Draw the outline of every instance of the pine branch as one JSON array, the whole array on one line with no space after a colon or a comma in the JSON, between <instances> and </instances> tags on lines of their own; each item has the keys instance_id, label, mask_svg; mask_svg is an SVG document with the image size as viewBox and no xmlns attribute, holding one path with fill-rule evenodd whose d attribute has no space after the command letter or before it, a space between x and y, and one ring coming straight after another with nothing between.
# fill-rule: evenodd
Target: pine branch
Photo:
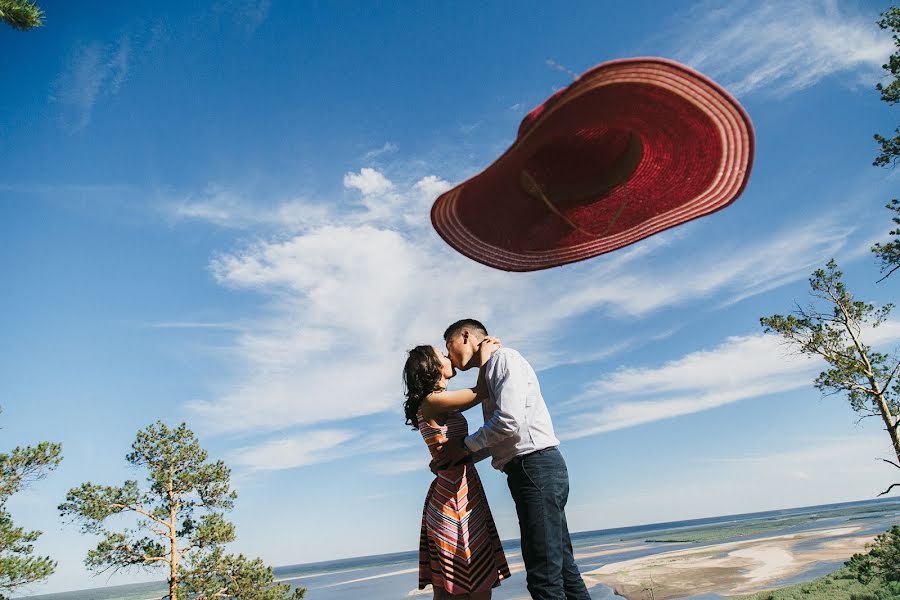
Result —
<instances>
[{"instance_id":1,"label":"pine branch","mask_svg":"<svg viewBox=\"0 0 900 600\"><path fill-rule=\"evenodd\" d=\"M43 25L44 12L31 0L0 0L0 20L5 22L13 28L19 30L29 30Z\"/></svg>"}]
</instances>

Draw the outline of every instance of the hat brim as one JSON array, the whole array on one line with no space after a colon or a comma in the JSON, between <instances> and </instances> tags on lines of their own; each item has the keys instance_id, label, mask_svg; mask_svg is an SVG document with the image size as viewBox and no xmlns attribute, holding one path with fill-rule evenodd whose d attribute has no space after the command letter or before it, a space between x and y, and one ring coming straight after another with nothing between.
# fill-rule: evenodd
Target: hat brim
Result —
<instances>
[{"instance_id":1,"label":"hat brim","mask_svg":"<svg viewBox=\"0 0 900 600\"><path fill-rule=\"evenodd\" d=\"M435 230L451 246L473 260L506 271L534 271L583 260L627 246L662 231L719 210L731 204L745 188L753 161L754 135L749 117L741 105L715 82L684 65L655 57L612 61L595 67L547 103L537 118L502 156L480 173L438 197L430 212ZM632 131L640 137L644 150L640 163L625 183L589 202L562 208L562 216L524 191L519 179L525 165L538 149L560 137L583 128L601 128Z\"/></svg>"}]
</instances>

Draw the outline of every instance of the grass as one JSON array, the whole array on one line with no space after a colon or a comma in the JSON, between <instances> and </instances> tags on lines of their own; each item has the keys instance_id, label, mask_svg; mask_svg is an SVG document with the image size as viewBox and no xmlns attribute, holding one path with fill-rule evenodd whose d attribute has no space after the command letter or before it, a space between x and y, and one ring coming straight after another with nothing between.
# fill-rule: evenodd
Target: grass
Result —
<instances>
[{"instance_id":1,"label":"grass","mask_svg":"<svg viewBox=\"0 0 900 600\"><path fill-rule=\"evenodd\" d=\"M729 600L889 600L900 599L900 595L885 588L877 582L862 584L852 574L845 568L812 581L793 585L776 590L768 591L745 596L734 597Z\"/></svg>"},{"instance_id":2,"label":"grass","mask_svg":"<svg viewBox=\"0 0 900 600\"><path fill-rule=\"evenodd\" d=\"M781 530L808 522L812 519L805 517L794 517L794 518L744 522L711 527L707 526L675 531L668 535L663 535L644 540L648 543L700 543L721 541L753 535L770 531Z\"/></svg>"}]
</instances>

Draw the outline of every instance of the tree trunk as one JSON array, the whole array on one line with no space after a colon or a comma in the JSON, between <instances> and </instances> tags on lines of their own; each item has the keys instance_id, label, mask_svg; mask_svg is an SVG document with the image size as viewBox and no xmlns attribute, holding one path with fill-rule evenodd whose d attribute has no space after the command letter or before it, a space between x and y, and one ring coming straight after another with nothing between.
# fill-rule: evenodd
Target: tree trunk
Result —
<instances>
[{"instance_id":1,"label":"tree trunk","mask_svg":"<svg viewBox=\"0 0 900 600\"><path fill-rule=\"evenodd\" d=\"M887 403L882 392L878 392L876 396L882 418L886 428L890 435L893 447L898 463L900 465L900 436L895 425Z\"/></svg>"},{"instance_id":2,"label":"tree trunk","mask_svg":"<svg viewBox=\"0 0 900 600\"><path fill-rule=\"evenodd\" d=\"M174 473L170 467L168 486L168 495L170 506L170 511L169 532L171 553L170 554L170 567L169 590L170 600L177 600L177 594L178 576L177 572L178 562L178 553L176 531L176 524L177 508L174 497L173 484Z\"/></svg>"},{"instance_id":3,"label":"tree trunk","mask_svg":"<svg viewBox=\"0 0 900 600\"><path fill-rule=\"evenodd\" d=\"M900 463L900 440L896 426L891 415L889 406L884 396L884 389L879 386L869 357L857 335L857 331L850 324L851 318L845 306L833 296L835 302L839 307L845 319L844 325L853 342L857 352L865 366L865 375L870 385L870 391L874 396L887 431L891 437L892 445L896 457Z\"/></svg>"}]
</instances>

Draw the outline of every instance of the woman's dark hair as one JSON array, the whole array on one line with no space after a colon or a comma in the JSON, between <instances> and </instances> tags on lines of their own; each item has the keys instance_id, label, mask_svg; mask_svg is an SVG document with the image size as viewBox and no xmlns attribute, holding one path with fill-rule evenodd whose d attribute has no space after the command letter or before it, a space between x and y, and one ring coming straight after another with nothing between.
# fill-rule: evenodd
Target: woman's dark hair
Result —
<instances>
[{"instance_id":1,"label":"woman's dark hair","mask_svg":"<svg viewBox=\"0 0 900 600\"><path fill-rule=\"evenodd\" d=\"M433 347L428 345L421 345L410 350L403 370L404 393L406 397L404 408L406 424L417 430L417 413L423 400L430 394L438 389L437 385L441 378L441 363Z\"/></svg>"}]
</instances>

